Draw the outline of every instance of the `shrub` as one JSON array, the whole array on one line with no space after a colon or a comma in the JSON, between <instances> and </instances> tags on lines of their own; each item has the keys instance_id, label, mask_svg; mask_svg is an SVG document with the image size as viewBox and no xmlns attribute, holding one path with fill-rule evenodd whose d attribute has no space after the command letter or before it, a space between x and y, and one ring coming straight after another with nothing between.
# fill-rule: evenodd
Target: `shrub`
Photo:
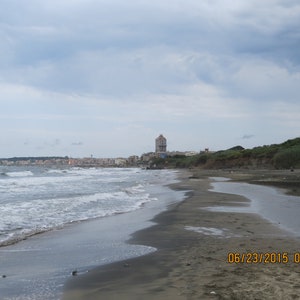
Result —
<instances>
[{"instance_id":1,"label":"shrub","mask_svg":"<svg viewBox=\"0 0 300 300\"><path fill-rule=\"evenodd\" d=\"M289 148L280 150L278 152L274 157L273 160L274 166L277 168L287 168L300 166L300 145L296 145Z\"/></svg>"}]
</instances>

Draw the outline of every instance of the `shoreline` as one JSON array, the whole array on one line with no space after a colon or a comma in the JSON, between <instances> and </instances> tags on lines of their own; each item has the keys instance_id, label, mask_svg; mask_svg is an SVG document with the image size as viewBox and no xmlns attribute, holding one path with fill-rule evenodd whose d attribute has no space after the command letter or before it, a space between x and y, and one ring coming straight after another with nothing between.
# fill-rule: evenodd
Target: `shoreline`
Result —
<instances>
[{"instance_id":1,"label":"shoreline","mask_svg":"<svg viewBox=\"0 0 300 300\"><path fill-rule=\"evenodd\" d=\"M290 170L269 170L261 169L257 170L245 169L214 170L204 170L192 169L193 177L196 178L201 178L204 176L209 176L228 177L231 181L236 182L245 182L250 184L254 184L268 186L279 189L288 195L300 196L300 169L295 170L294 169L292 173Z\"/></svg>"},{"instance_id":2,"label":"shoreline","mask_svg":"<svg viewBox=\"0 0 300 300\"><path fill-rule=\"evenodd\" d=\"M140 208L126 213L122 213L109 216L91 219L87 221L73 223L58 230L51 230L41 234L35 235L10 246L0 247L0 299L39 299L56 300L61 298L65 282L75 274L79 276L98 266L120 261L155 251L153 247L126 243L132 233L152 225L151 219L156 215L165 210L170 203L181 201L184 193L177 193L166 186L169 182L174 182L174 175L168 172L163 175L156 173L152 176L153 180L145 189L152 200L143 204ZM159 197L160 201L156 201Z\"/></svg>"},{"instance_id":3,"label":"shoreline","mask_svg":"<svg viewBox=\"0 0 300 300\"><path fill-rule=\"evenodd\" d=\"M241 206L250 202L245 198L235 195L211 192L209 176L233 177L232 173L222 172L197 171L192 174L182 173L179 184L171 185L173 189L188 190L188 197L178 204L173 204L168 210L161 213L152 220L155 225L137 232L132 237L128 243L154 247L159 250L147 255L99 267L84 275L72 278L65 286L63 300L76 299L179 299L296 299L300 293L300 286L297 282L299 276L298 261L294 263L294 254L298 255L300 251L300 240L280 229L258 215L250 213L229 213L208 211L202 208L214 205L228 205L232 201ZM283 254L288 253L289 263L278 262L268 263L228 263L229 253L254 255L258 253L266 255L274 253L281 259ZM244 180L245 176L234 174L236 180Z\"/></svg>"}]
</instances>

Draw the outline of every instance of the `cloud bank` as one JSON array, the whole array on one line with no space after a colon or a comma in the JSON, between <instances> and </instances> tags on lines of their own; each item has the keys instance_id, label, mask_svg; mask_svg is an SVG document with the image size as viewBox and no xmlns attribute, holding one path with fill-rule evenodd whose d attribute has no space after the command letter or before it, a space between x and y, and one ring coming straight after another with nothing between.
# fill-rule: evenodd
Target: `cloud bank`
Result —
<instances>
[{"instance_id":1,"label":"cloud bank","mask_svg":"<svg viewBox=\"0 0 300 300\"><path fill-rule=\"evenodd\" d=\"M300 7L299 1L267 0L262 2L257 0L233 2L228 0L216 1L175 0L170 3L163 1L97 1L93 0L39 1L35 0L21 1L11 0L2 2L0 32L1 41L0 50L1 143L3 147L0 157L20 155L60 155L83 156L123 156L153 151L154 138L161 133L167 136L170 150L200 150L208 147L215 150L237 145L242 135L245 147L279 142L299 135L300 123L299 83ZM74 141L82 141L80 147L74 147ZM50 147L55 139L61 142L54 147ZM245 136L245 132L251 132L251 138ZM23 146L30 139L30 144Z\"/></svg>"}]
</instances>

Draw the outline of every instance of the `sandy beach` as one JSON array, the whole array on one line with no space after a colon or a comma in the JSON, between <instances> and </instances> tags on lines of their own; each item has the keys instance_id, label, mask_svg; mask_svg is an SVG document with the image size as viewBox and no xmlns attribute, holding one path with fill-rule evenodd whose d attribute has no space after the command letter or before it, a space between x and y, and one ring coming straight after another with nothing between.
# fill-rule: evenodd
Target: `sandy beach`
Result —
<instances>
[{"instance_id":1,"label":"sandy beach","mask_svg":"<svg viewBox=\"0 0 300 300\"><path fill-rule=\"evenodd\" d=\"M135 233L129 242L133 244L147 245L157 248L156 252L140 257L100 267L80 276L74 276L65 286L64 300L79 299L217 299L300 299L300 239L257 215L252 213L222 212L211 211L204 208L215 206L245 206L250 201L241 196L212 192L210 176L229 177L236 181L244 181L274 185L277 181L280 188L287 188L289 193L298 194L299 182L299 173L277 172L228 172L195 170L181 172L181 181L173 186L174 189L190 191L186 200L178 204L172 205L168 210L154 217L155 225Z\"/></svg>"}]
</instances>

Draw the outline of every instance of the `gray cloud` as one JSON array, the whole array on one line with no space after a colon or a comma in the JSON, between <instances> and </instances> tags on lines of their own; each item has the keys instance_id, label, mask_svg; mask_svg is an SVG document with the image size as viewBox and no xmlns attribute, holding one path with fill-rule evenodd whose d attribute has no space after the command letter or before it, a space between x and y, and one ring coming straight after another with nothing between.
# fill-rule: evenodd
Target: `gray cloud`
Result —
<instances>
[{"instance_id":1,"label":"gray cloud","mask_svg":"<svg viewBox=\"0 0 300 300\"><path fill-rule=\"evenodd\" d=\"M245 143L258 143L260 128L266 128L265 138L273 141L299 132L300 56L298 49L300 45L300 5L298 1L287 0L215 1L175 0L171 2L138 0L126 1L117 0L107 1L88 0L84 1L34 0L23 1L9 0L2 1L0 32L0 84L1 110L14 135L25 130L35 135L32 140L40 140L46 135L53 140L47 144L58 149L60 144L55 142L55 138L67 145L80 146L80 142L73 143L74 131L79 132L85 147L72 147L80 152L84 148L100 146L92 141L101 139L98 134L106 138L109 130L118 139L119 128L124 128L138 136L140 141L147 138L142 132L147 131L150 136L169 128L169 135L180 140L179 132L187 138L191 131L198 135L196 128L209 128L208 137L199 138L207 147L216 140L224 144L232 128L240 129L233 136L242 136L243 132L253 132L253 135L244 135ZM195 139L190 138L190 148L202 148ZM2 136L7 138L8 133L2 131ZM122 136L127 136L123 129Z\"/></svg>"},{"instance_id":2,"label":"gray cloud","mask_svg":"<svg viewBox=\"0 0 300 300\"><path fill-rule=\"evenodd\" d=\"M246 134L242 136L242 139L250 139L254 137L254 135L250 134Z\"/></svg>"},{"instance_id":3,"label":"gray cloud","mask_svg":"<svg viewBox=\"0 0 300 300\"><path fill-rule=\"evenodd\" d=\"M23 10L22 19L18 19L14 9L14 4L8 4L1 31L11 43L2 51L15 54L11 64L3 72L8 79L47 89L68 92L73 91L97 94L118 95L157 90L164 92L178 85L198 81L209 82L222 88L226 86L229 93L242 95L247 94L248 90L233 84L239 71L245 69L244 64L248 61L255 65L259 64L280 65L285 72L299 72L299 55L297 51L299 44L299 3L290 1L288 6L282 1L276 1L273 9L269 10L270 2L253 1L249 3L234 4L226 2L217 7L220 13L216 14L215 3L205 1L201 4L194 1L188 1L183 4L180 0L168 5L155 1L150 5L143 1L133 1L125 4L119 0L108 3L89 1L84 5L80 2L59 4L57 8L53 4L33 1L35 9L28 9L28 4L21 4L20 11ZM69 9L68 16L61 9Z\"/></svg>"}]
</instances>

